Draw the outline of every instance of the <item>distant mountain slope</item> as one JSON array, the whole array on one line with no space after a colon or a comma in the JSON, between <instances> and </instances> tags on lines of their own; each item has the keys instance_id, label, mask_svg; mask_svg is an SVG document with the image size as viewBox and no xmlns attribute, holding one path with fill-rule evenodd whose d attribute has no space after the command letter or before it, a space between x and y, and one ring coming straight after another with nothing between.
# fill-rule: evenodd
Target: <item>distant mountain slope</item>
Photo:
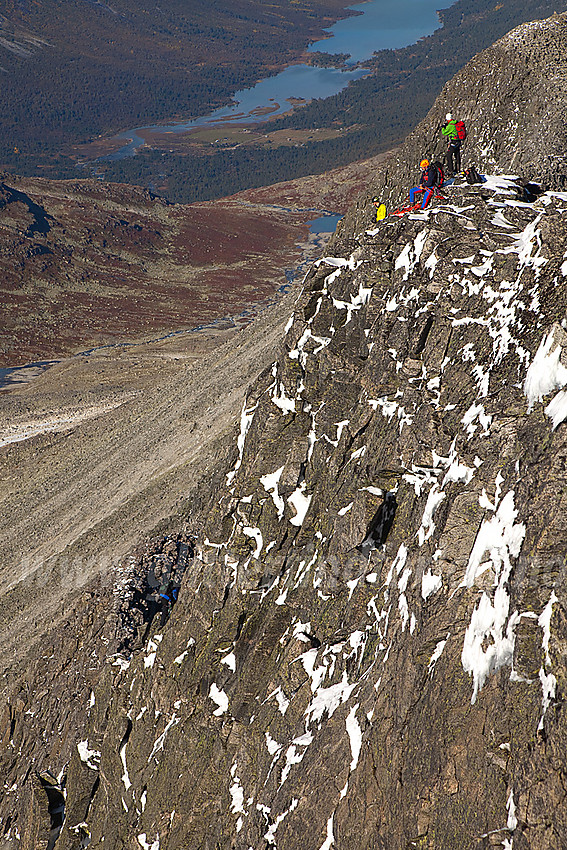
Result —
<instances>
[{"instance_id":1,"label":"distant mountain slope","mask_svg":"<svg viewBox=\"0 0 567 850\"><path fill-rule=\"evenodd\" d=\"M385 158L375 157L314 178L305 178L216 201L188 206L168 204L140 188L88 180L57 181L40 178L7 177L0 181L0 296L4 307L0 340L0 368L63 357L95 346L128 342L187 329L241 313L269 300L300 264L313 255L313 237L309 238L308 222L325 210L342 214L371 181Z\"/></svg>"}]
</instances>

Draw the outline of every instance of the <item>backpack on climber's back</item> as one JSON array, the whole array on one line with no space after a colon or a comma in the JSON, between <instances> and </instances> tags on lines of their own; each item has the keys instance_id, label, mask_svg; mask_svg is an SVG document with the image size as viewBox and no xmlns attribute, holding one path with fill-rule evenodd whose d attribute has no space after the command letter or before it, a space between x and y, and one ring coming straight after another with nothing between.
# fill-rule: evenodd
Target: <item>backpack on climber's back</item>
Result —
<instances>
[{"instance_id":1,"label":"backpack on climber's back","mask_svg":"<svg viewBox=\"0 0 567 850\"><path fill-rule=\"evenodd\" d=\"M442 165L439 161L434 161L430 166L435 169L435 182L434 184L436 188L440 188L443 184L444 180L444 173Z\"/></svg>"},{"instance_id":2,"label":"backpack on climber's back","mask_svg":"<svg viewBox=\"0 0 567 850\"><path fill-rule=\"evenodd\" d=\"M467 134L466 127L464 121L461 120L457 121L455 126L458 137L460 141L465 141Z\"/></svg>"}]
</instances>

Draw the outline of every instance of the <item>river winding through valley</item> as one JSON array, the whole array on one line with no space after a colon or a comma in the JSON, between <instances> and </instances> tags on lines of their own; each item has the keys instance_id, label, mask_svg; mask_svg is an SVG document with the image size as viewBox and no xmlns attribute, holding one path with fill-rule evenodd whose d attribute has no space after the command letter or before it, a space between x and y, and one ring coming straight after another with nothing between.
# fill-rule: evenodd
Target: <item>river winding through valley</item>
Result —
<instances>
[{"instance_id":1,"label":"river winding through valley","mask_svg":"<svg viewBox=\"0 0 567 850\"><path fill-rule=\"evenodd\" d=\"M257 124L290 110L296 101L304 103L314 98L326 98L346 88L347 84L369 72L359 65L379 50L404 47L433 32L440 25L437 13L440 0L368 0L350 7L359 14L337 22L329 31L330 37L313 43L307 51L349 54L348 69L324 68L303 64L292 65L276 75L260 81L254 87L236 92L233 104L186 122L140 127L122 132L114 138L124 142L117 151L97 161L117 160L132 156L146 142L137 134L144 130L179 133L206 126L241 124ZM0 369L0 390L30 380L58 361L43 361L20 367ZM225 317L185 330L172 331L159 339L182 333L190 333L227 323L241 324L249 322L264 307L271 303L272 299L262 304L253 304L237 316ZM319 234L322 245L334 230L340 217L331 213L312 210L320 216L310 222L311 233ZM273 295L277 298L303 270L304 262L295 269L286 272L287 281ZM130 344L125 342L100 347L118 348Z\"/></svg>"},{"instance_id":2,"label":"river winding through valley","mask_svg":"<svg viewBox=\"0 0 567 850\"><path fill-rule=\"evenodd\" d=\"M119 149L96 161L116 161L133 155L146 143L139 133L143 131L155 131L161 133L183 133L202 127L236 125L256 125L278 115L289 112L297 102L303 104L315 98L327 98L341 91L352 81L366 75L368 71L358 64L370 58L375 51L400 48L415 43L419 38L432 34L439 25L439 0L369 0L349 7L358 13L337 23L328 30L330 37L314 42L307 51L350 54L346 70L301 64L291 65L281 72L258 82L254 87L235 92L233 104L215 110L206 115L186 121L162 125L150 125L123 131L113 139L124 142Z\"/></svg>"}]
</instances>

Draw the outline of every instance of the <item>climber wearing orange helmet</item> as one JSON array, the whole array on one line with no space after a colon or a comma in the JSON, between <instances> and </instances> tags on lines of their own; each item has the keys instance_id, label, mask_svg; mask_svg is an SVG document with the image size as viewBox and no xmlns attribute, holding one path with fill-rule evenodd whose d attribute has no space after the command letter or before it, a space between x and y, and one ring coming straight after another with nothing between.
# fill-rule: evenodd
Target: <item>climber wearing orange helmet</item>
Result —
<instances>
[{"instance_id":1,"label":"climber wearing orange helmet","mask_svg":"<svg viewBox=\"0 0 567 850\"><path fill-rule=\"evenodd\" d=\"M409 195L411 204L415 204L415 195L424 191L424 196L421 205L421 209L425 209L434 193L436 189L442 185L443 181L443 173L436 163L430 164L426 158L420 162L421 174L419 185L410 189Z\"/></svg>"}]
</instances>

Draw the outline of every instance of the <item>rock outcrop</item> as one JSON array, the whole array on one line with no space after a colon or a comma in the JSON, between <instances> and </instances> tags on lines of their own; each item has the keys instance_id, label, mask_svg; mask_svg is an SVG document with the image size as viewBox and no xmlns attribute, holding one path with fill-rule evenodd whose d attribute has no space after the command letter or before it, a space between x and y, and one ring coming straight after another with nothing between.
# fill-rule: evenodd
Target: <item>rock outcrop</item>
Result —
<instances>
[{"instance_id":1,"label":"rock outcrop","mask_svg":"<svg viewBox=\"0 0 567 850\"><path fill-rule=\"evenodd\" d=\"M244 405L229 467L202 498L188 524L193 551L175 604L124 624L128 637L99 670L84 722L78 714L69 764L55 754L50 776L36 773L5 724L6 782L0 803L6 846L162 850L239 848L433 850L487 848L554 850L567 846L566 588L565 561L567 430L567 193L561 192L561 164L538 156L538 114L547 109L550 128L559 118L547 97L565 69L566 17L522 27L476 59L448 86L430 114L402 148L382 192L399 199L447 104L455 105L464 84L487 92L464 117L473 128L487 109L494 117L483 160L478 136L475 161L489 175L482 185L451 184L430 209L372 224L368 204L361 203L346 219L328 255L310 269L277 359L256 379ZM44 801L34 811L35 839L24 838L17 797L33 783L42 785L53 830L49 845ZM515 97L509 111L522 116L518 138L509 129L495 130L500 105ZM162 565L160 583L180 557L171 540L153 554ZM543 185L526 199L510 172ZM66 816L60 829L46 784ZM526 39L531 39L532 61L526 64Z\"/></svg>"},{"instance_id":2,"label":"rock outcrop","mask_svg":"<svg viewBox=\"0 0 567 850\"><path fill-rule=\"evenodd\" d=\"M419 162L424 156L432 160L443 157L446 149L440 133L447 111L464 120L469 132L463 148L463 165L474 164L481 171L516 174L536 180L550 188L562 189L567 183L565 167L565 127L563 118L567 104L565 50L567 35L567 17L563 14L521 25L474 58L447 83L427 116L409 136L376 189L395 204L407 195L407 188L416 182L419 171Z\"/></svg>"}]
</instances>

